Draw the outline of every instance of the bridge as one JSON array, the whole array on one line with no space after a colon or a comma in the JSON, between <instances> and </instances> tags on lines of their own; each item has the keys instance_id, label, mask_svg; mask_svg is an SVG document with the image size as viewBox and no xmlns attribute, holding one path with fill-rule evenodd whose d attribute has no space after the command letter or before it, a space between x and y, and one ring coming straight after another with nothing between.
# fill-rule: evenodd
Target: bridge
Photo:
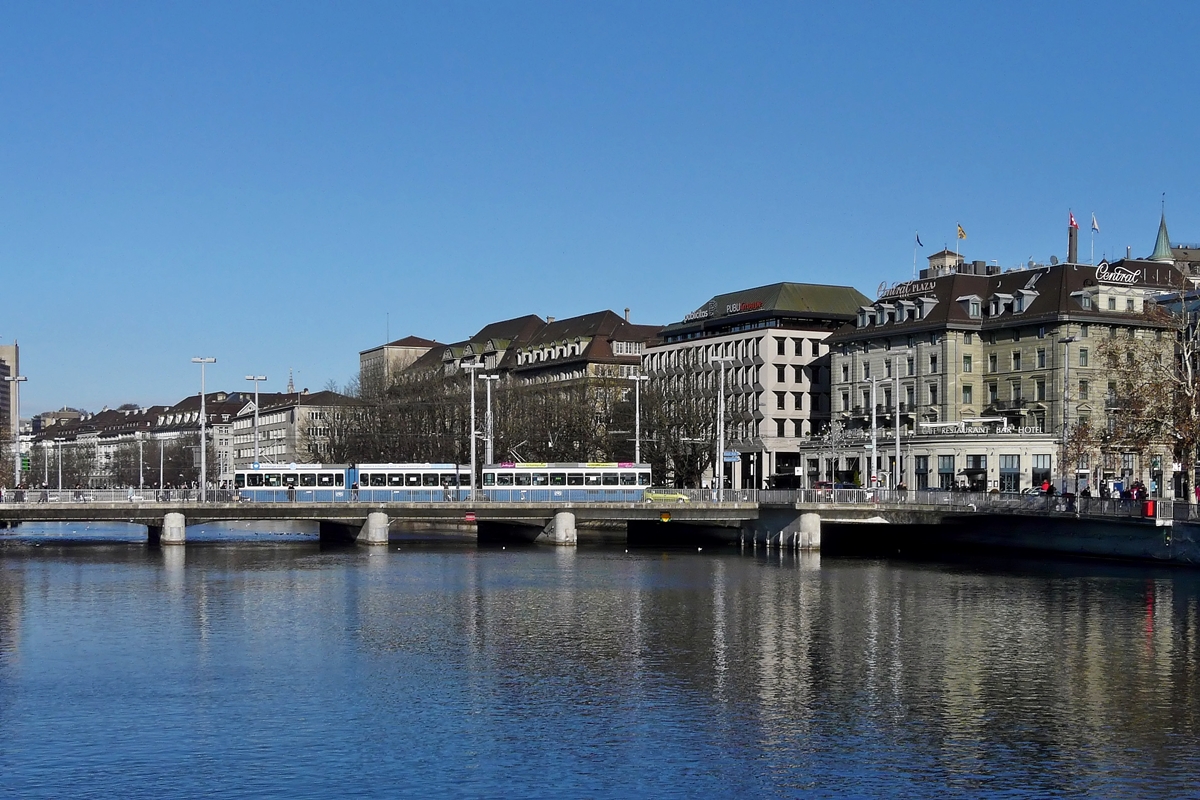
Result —
<instances>
[{"instance_id":1,"label":"bridge","mask_svg":"<svg viewBox=\"0 0 1200 800\"><path fill-rule=\"evenodd\" d=\"M289 502L284 494L278 502L246 502L227 492L214 492L215 502L200 502L194 497L165 491L93 490L8 492L0 508L0 525L28 522L123 522L145 525L151 544L184 544L188 525L225 522L298 520L317 523L323 540L350 541L368 545L386 545L391 527L419 523L474 529L481 541L543 541L563 545L577 544L579 528L599 527L623 531L631 543L747 542L788 549L820 549L823 528L853 526L853 536L860 541L875 539L891 544L919 532L923 541L953 530L1006 541L1015 527L1032 531L1033 543L1056 536L1077 537L1080 530L1110 529L1138 539L1162 539L1153 530L1196 519L1195 506L1163 500L1144 502L1101 499L927 491L851 490L651 490L650 499L637 502L553 502L541 499L518 502L491 502L482 491L476 501L404 502Z\"/></svg>"}]
</instances>

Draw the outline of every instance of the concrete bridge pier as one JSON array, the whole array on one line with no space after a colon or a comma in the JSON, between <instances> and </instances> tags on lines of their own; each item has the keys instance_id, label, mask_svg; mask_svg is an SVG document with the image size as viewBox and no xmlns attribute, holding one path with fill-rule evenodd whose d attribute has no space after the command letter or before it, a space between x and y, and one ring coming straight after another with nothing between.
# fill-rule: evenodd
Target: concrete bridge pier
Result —
<instances>
[{"instance_id":1,"label":"concrete bridge pier","mask_svg":"<svg viewBox=\"0 0 1200 800\"><path fill-rule=\"evenodd\" d=\"M165 515L161 525L148 524L148 542L152 545L168 544L173 545L183 545L186 540L186 521L183 513L171 512Z\"/></svg>"},{"instance_id":2,"label":"concrete bridge pier","mask_svg":"<svg viewBox=\"0 0 1200 800\"><path fill-rule=\"evenodd\" d=\"M388 542L390 520L385 512L370 512L356 539L356 543L374 546L386 546Z\"/></svg>"},{"instance_id":3,"label":"concrete bridge pier","mask_svg":"<svg viewBox=\"0 0 1200 800\"><path fill-rule=\"evenodd\" d=\"M821 514L809 512L800 515L797 543L798 549L805 550L819 550L821 546Z\"/></svg>"},{"instance_id":4,"label":"concrete bridge pier","mask_svg":"<svg viewBox=\"0 0 1200 800\"><path fill-rule=\"evenodd\" d=\"M556 511L553 519L547 527L546 531L552 544L567 546L576 546L578 541L575 514L570 511Z\"/></svg>"}]
</instances>

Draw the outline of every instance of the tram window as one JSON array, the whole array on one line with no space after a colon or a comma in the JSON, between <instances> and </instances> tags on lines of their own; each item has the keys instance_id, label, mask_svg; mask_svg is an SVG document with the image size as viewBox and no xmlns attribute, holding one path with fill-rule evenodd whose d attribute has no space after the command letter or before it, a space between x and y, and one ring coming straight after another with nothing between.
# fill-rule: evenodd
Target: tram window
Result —
<instances>
[{"instance_id":1,"label":"tram window","mask_svg":"<svg viewBox=\"0 0 1200 800\"><path fill-rule=\"evenodd\" d=\"M651 472L638 472L637 475L638 480L638 484L643 486L647 486L651 485Z\"/></svg>"},{"instance_id":2,"label":"tram window","mask_svg":"<svg viewBox=\"0 0 1200 800\"><path fill-rule=\"evenodd\" d=\"M602 477L603 486L615 486L619 484L618 475L615 473L605 473Z\"/></svg>"},{"instance_id":3,"label":"tram window","mask_svg":"<svg viewBox=\"0 0 1200 800\"><path fill-rule=\"evenodd\" d=\"M470 474L466 473L459 473L459 486L471 486L471 478Z\"/></svg>"},{"instance_id":4,"label":"tram window","mask_svg":"<svg viewBox=\"0 0 1200 800\"><path fill-rule=\"evenodd\" d=\"M284 473L282 476L282 483L286 486L296 486L298 481L299 476L295 473Z\"/></svg>"},{"instance_id":5,"label":"tram window","mask_svg":"<svg viewBox=\"0 0 1200 800\"><path fill-rule=\"evenodd\" d=\"M567 485L572 486L579 486L584 485L584 477L582 473L567 473Z\"/></svg>"},{"instance_id":6,"label":"tram window","mask_svg":"<svg viewBox=\"0 0 1200 800\"><path fill-rule=\"evenodd\" d=\"M531 475L532 479L532 485L537 486L545 486L549 484L549 473L534 473Z\"/></svg>"},{"instance_id":7,"label":"tram window","mask_svg":"<svg viewBox=\"0 0 1200 800\"><path fill-rule=\"evenodd\" d=\"M334 475L330 473L320 473L317 477L319 486L332 486L333 484Z\"/></svg>"},{"instance_id":8,"label":"tram window","mask_svg":"<svg viewBox=\"0 0 1200 800\"><path fill-rule=\"evenodd\" d=\"M263 486L263 475L259 473L254 473L247 476L247 485L252 487Z\"/></svg>"},{"instance_id":9,"label":"tram window","mask_svg":"<svg viewBox=\"0 0 1200 800\"><path fill-rule=\"evenodd\" d=\"M386 473L374 473L370 475L370 486L375 487L382 487L386 485Z\"/></svg>"},{"instance_id":10,"label":"tram window","mask_svg":"<svg viewBox=\"0 0 1200 800\"><path fill-rule=\"evenodd\" d=\"M587 473L585 477L585 485L592 486L597 486L602 485L602 477L601 473Z\"/></svg>"},{"instance_id":11,"label":"tram window","mask_svg":"<svg viewBox=\"0 0 1200 800\"><path fill-rule=\"evenodd\" d=\"M276 487L281 486L280 475L276 473L265 473L263 476L264 481L263 486Z\"/></svg>"},{"instance_id":12,"label":"tram window","mask_svg":"<svg viewBox=\"0 0 1200 800\"><path fill-rule=\"evenodd\" d=\"M527 486L531 485L531 473L516 473L514 477L515 479L515 485L522 486Z\"/></svg>"},{"instance_id":13,"label":"tram window","mask_svg":"<svg viewBox=\"0 0 1200 800\"><path fill-rule=\"evenodd\" d=\"M241 474L235 474L235 488L243 488L246 484L245 485L246 476Z\"/></svg>"},{"instance_id":14,"label":"tram window","mask_svg":"<svg viewBox=\"0 0 1200 800\"><path fill-rule=\"evenodd\" d=\"M300 480L299 485L302 486L311 487L316 486L316 481L317 477L316 474L306 473L299 476Z\"/></svg>"},{"instance_id":15,"label":"tram window","mask_svg":"<svg viewBox=\"0 0 1200 800\"><path fill-rule=\"evenodd\" d=\"M455 486L456 477L454 474L442 473L440 476L440 485L444 487L451 487Z\"/></svg>"},{"instance_id":16,"label":"tram window","mask_svg":"<svg viewBox=\"0 0 1200 800\"><path fill-rule=\"evenodd\" d=\"M439 485L438 474L436 473L422 473L422 485L425 487L435 487Z\"/></svg>"},{"instance_id":17,"label":"tram window","mask_svg":"<svg viewBox=\"0 0 1200 800\"><path fill-rule=\"evenodd\" d=\"M494 486L496 483L496 476L494 472L486 472L486 470L483 474L483 486Z\"/></svg>"},{"instance_id":18,"label":"tram window","mask_svg":"<svg viewBox=\"0 0 1200 800\"><path fill-rule=\"evenodd\" d=\"M403 474L393 473L388 474L388 486L398 487L403 486L404 482Z\"/></svg>"},{"instance_id":19,"label":"tram window","mask_svg":"<svg viewBox=\"0 0 1200 800\"><path fill-rule=\"evenodd\" d=\"M514 475L510 472L506 473L502 472L497 474L496 478L497 482L497 485L504 486L512 486L514 483Z\"/></svg>"},{"instance_id":20,"label":"tram window","mask_svg":"<svg viewBox=\"0 0 1200 800\"><path fill-rule=\"evenodd\" d=\"M555 486L559 486L566 485L566 474L561 472L549 473L550 479L550 485Z\"/></svg>"},{"instance_id":21,"label":"tram window","mask_svg":"<svg viewBox=\"0 0 1200 800\"><path fill-rule=\"evenodd\" d=\"M370 476L369 474L359 473L358 480L362 487L369 486Z\"/></svg>"},{"instance_id":22,"label":"tram window","mask_svg":"<svg viewBox=\"0 0 1200 800\"><path fill-rule=\"evenodd\" d=\"M405 473L405 485L409 487L416 487L421 485L421 480L420 473Z\"/></svg>"},{"instance_id":23,"label":"tram window","mask_svg":"<svg viewBox=\"0 0 1200 800\"><path fill-rule=\"evenodd\" d=\"M629 486L636 485L636 474L631 472L624 472L619 475L620 481L620 485L625 486Z\"/></svg>"},{"instance_id":24,"label":"tram window","mask_svg":"<svg viewBox=\"0 0 1200 800\"><path fill-rule=\"evenodd\" d=\"M334 477L334 481L336 486L344 486L344 474L340 473L335 473Z\"/></svg>"}]
</instances>

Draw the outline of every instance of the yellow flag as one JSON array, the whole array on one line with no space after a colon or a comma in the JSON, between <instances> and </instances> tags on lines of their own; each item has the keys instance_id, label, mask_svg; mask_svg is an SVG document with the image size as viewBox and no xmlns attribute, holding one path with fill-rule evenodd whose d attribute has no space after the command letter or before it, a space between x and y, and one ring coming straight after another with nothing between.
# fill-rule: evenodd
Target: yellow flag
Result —
<instances>
[{"instance_id":1,"label":"yellow flag","mask_svg":"<svg viewBox=\"0 0 1200 800\"><path fill-rule=\"evenodd\" d=\"M957 227L957 239L966 239L967 235L960 223Z\"/></svg>"}]
</instances>

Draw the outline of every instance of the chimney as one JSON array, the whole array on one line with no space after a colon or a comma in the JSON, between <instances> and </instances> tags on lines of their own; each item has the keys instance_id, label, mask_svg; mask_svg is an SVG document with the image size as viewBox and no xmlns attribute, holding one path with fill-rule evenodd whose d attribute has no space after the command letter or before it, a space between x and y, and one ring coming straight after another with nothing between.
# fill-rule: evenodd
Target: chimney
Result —
<instances>
[{"instance_id":1,"label":"chimney","mask_svg":"<svg viewBox=\"0 0 1200 800\"><path fill-rule=\"evenodd\" d=\"M1074 226L1069 225L1068 230L1069 235L1068 246L1067 263L1074 264L1078 263L1078 228Z\"/></svg>"},{"instance_id":2,"label":"chimney","mask_svg":"<svg viewBox=\"0 0 1200 800\"><path fill-rule=\"evenodd\" d=\"M627 307L624 310L624 320L625 322L629 322L630 314L630 309L631 308Z\"/></svg>"},{"instance_id":3,"label":"chimney","mask_svg":"<svg viewBox=\"0 0 1200 800\"><path fill-rule=\"evenodd\" d=\"M1126 251L1126 259L1131 259L1131 246L1127 246Z\"/></svg>"},{"instance_id":4,"label":"chimney","mask_svg":"<svg viewBox=\"0 0 1200 800\"><path fill-rule=\"evenodd\" d=\"M551 316L546 317L547 324L549 324L555 322L555 317Z\"/></svg>"}]
</instances>

